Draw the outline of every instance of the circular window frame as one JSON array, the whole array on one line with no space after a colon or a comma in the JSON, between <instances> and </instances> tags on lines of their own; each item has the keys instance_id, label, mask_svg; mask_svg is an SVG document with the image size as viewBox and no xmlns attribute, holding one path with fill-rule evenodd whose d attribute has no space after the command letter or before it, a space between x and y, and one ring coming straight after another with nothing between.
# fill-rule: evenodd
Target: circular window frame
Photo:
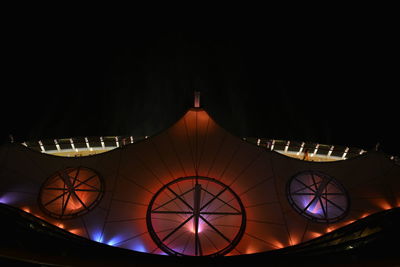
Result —
<instances>
[{"instance_id":1,"label":"circular window frame","mask_svg":"<svg viewBox=\"0 0 400 267\"><path fill-rule=\"evenodd\" d=\"M247 220L245 207L242 202L238 194L237 194L227 185L213 178L201 176L187 176L178 178L164 185L154 194L149 203L146 215L146 222L148 231L152 239L155 243L159 249L171 256L206 256L208 257L221 256L225 255L234 249L243 237L246 227L246 220ZM232 240L227 246L213 253L205 255L197 255L197 249L195 252L196 255L189 255L181 253L171 248L163 242L157 234L154 228L152 223L152 219L153 207L157 198L164 190L168 189L172 185L186 180L205 180L209 182L213 182L219 185L230 192L234 197L239 205L241 213L241 222L240 227L234 238Z\"/></svg>"},{"instance_id":2,"label":"circular window frame","mask_svg":"<svg viewBox=\"0 0 400 267\"><path fill-rule=\"evenodd\" d=\"M64 169L58 171L53 174L47 178L42 184L40 188L37 200L40 210L45 214L52 218L59 220L67 220L74 219L78 217L82 216L92 211L101 201L104 195L105 189L105 185L104 181L102 177L98 172L91 168L82 166L76 167L68 167ZM42 203L42 198L43 192L51 179L53 179L58 176L62 180L61 176L63 172L70 173L76 170L80 171L82 169L88 171L94 175L90 175L97 178L99 182L98 196L88 205L85 205L84 209L74 213L65 214L61 214L53 212L46 208L47 205Z\"/></svg>"},{"instance_id":3,"label":"circular window frame","mask_svg":"<svg viewBox=\"0 0 400 267\"><path fill-rule=\"evenodd\" d=\"M350 208L351 200L350 202L350 197L345 187L334 177L320 171L312 170L306 170L297 173L290 178L286 184L286 196L291 207L300 215L309 220L313 222L319 223L330 224L338 222L344 219L348 215ZM298 177L305 174L315 174L322 178L325 178L329 179L325 186L333 182L336 188L337 188L341 191L341 195L345 196L345 200L346 206L343 210L341 214L332 218L327 218L326 213L324 209L323 210L325 216L321 218L306 212L305 212L309 205L314 201L310 201L305 208L300 208L296 203L291 192L291 184L294 180L298 181ZM324 205L321 200L322 207Z\"/></svg>"}]
</instances>

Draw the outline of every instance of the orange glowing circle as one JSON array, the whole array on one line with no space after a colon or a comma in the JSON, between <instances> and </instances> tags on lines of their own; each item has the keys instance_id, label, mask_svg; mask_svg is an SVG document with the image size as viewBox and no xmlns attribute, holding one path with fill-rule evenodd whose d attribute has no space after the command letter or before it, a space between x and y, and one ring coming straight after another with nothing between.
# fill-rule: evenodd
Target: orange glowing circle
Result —
<instances>
[{"instance_id":1,"label":"orange glowing circle","mask_svg":"<svg viewBox=\"0 0 400 267\"><path fill-rule=\"evenodd\" d=\"M94 170L84 167L78 167L74 168L69 168L57 172L46 180L41 187L38 201L40 207L45 214L57 219L67 219L82 215L93 209L100 201L104 191L102 179L100 177Z\"/></svg>"}]
</instances>

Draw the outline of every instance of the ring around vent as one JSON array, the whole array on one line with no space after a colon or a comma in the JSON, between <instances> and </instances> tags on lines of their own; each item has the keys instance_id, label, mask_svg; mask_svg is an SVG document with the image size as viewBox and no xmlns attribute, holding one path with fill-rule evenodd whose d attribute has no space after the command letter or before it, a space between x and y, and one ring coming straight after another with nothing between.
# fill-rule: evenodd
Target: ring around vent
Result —
<instances>
[{"instance_id":1,"label":"ring around vent","mask_svg":"<svg viewBox=\"0 0 400 267\"><path fill-rule=\"evenodd\" d=\"M209 256L224 255L233 250L244 234L246 223L246 216L245 209L238 195L229 187L223 183L213 178L192 176L188 177L179 178L165 185L153 196L148 207L147 214L147 224L148 230L153 240L161 250L170 255L187 256Z\"/></svg>"},{"instance_id":2,"label":"ring around vent","mask_svg":"<svg viewBox=\"0 0 400 267\"><path fill-rule=\"evenodd\" d=\"M315 222L328 223L337 222L346 216L349 208L349 198L345 189L337 180L321 172L313 171L304 171L293 176L289 181L287 185L287 196L290 203L297 212L303 216Z\"/></svg>"},{"instance_id":3,"label":"ring around vent","mask_svg":"<svg viewBox=\"0 0 400 267\"><path fill-rule=\"evenodd\" d=\"M94 170L84 167L75 167L58 171L46 180L41 187L38 200L39 205L43 212L51 217L58 219L70 219L85 214L94 208L100 201L103 195L104 187L102 179Z\"/></svg>"}]
</instances>

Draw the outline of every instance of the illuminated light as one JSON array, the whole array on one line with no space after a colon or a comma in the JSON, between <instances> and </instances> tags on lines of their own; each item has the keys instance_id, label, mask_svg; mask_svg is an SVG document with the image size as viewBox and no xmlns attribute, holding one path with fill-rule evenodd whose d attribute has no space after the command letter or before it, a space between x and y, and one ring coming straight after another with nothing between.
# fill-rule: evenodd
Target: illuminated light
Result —
<instances>
[{"instance_id":1,"label":"illuminated light","mask_svg":"<svg viewBox=\"0 0 400 267\"><path fill-rule=\"evenodd\" d=\"M61 149L59 145L57 140L55 139L54 138L54 142L56 146L58 152L59 151L60 153Z\"/></svg>"},{"instance_id":2,"label":"illuminated light","mask_svg":"<svg viewBox=\"0 0 400 267\"><path fill-rule=\"evenodd\" d=\"M60 223L56 226L63 229L64 229L64 224Z\"/></svg>"},{"instance_id":3,"label":"illuminated light","mask_svg":"<svg viewBox=\"0 0 400 267\"><path fill-rule=\"evenodd\" d=\"M327 155L328 159L330 157L334 149L334 146L331 146L329 151Z\"/></svg>"},{"instance_id":4,"label":"illuminated light","mask_svg":"<svg viewBox=\"0 0 400 267\"><path fill-rule=\"evenodd\" d=\"M105 149L105 144L103 138L104 137L100 137L101 144L103 149Z\"/></svg>"},{"instance_id":5,"label":"illuminated light","mask_svg":"<svg viewBox=\"0 0 400 267\"><path fill-rule=\"evenodd\" d=\"M77 153L78 151L77 147L76 149L72 138L70 138L70 142L72 149L76 151Z\"/></svg>"},{"instance_id":6,"label":"illuminated light","mask_svg":"<svg viewBox=\"0 0 400 267\"><path fill-rule=\"evenodd\" d=\"M331 232L337 229L335 228L337 227L328 227L326 230L327 233Z\"/></svg>"},{"instance_id":7,"label":"illuminated light","mask_svg":"<svg viewBox=\"0 0 400 267\"><path fill-rule=\"evenodd\" d=\"M87 137L85 137L85 141L87 148L91 151L93 151L93 148L91 148Z\"/></svg>"},{"instance_id":8,"label":"illuminated light","mask_svg":"<svg viewBox=\"0 0 400 267\"><path fill-rule=\"evenodd\" d=\"M284 151L286 153L288 150L290 143L290 141L287 141Z\"/></svg>"},{"instance_id":9,"label":"illuminated light","mask_svg":"<svg viewBox=\"0 0 400 267\"><path fill-rule=\"evenodd\" d=\"M275 141L276 140L272 140L271 151L274 149Z\"/></svg>"},{"instance_id":10,"label":"illuminated light","mask_svg":"<svg viewBox=\"0 0 400 267\"><path fill-rule=\"evenodd\" d=\"M309 233L312 238L316 238L321 236L323 234L316 232L309 232Z\"/></svg>"},{"instance_id":11,"label":"illuminated light","mask_svg":"<svg viewBox=\"0 0 400 267\"><path fill-rule=\"evenodd\" d=\"M257 146L261 146L260 145L261 140L259 139L257 139Z\"/></svg>"},{"instance_id":12,"label":"illuminated light","mask_svg":"<svg viewBox=\"0 0 400 267\"><path fill-rule=\"evenodd\" d=\"M292 246L300 243L300 238L298 237L291 236L290 238L290 242L289 242Z\"/></svg>"},{"instance_id":13,"label":"illuminated light","mask_svg":"<svg viewBox=\"0 0 400 267\"><path fill-rule=\"evenodd\" d=\"M189 223L188 226L190 232L195 233L195 226L194 219L192 219L192 223ZM198 232L199 233L201 233L202 232L204 228L204 224L202 220L199 219Z\"/></svg>"},{"instance_id":14,"label":"illuminated light","mask_svg":"<svg viewBox=\"0 0 400 267\"><path fill-rule=\"evenodd\" d=\"M301 155L299 154L303 151L305 144L305 142L302 142L300 149L297 153L297 155Z\"/></svg>"},{"instance_id":15,"label":"illuminated light","mask_svg":"<svg viewBox=\"0 0 400 267\"><path fill-rule=\"evenodd\" d=\"M246 247L248 248L246 249L245 254L251 254L256 253L256 251L252 246L248 246L250 247Z\"/></svg>"},{"instance_id":16,"label":"illuminated light","mask_svg":"<svg viewBox=\"0 0 400 267\"><path fill-rule=\"evenodd\" d=\"M145 139L146 139L150 136L148 136L146 134Z\"/></svg>"},{"instance_id":17,"label":"illuminated light","mask_svg":"<svg viewBox=\"0 0 400 267\"><path fill-rule=\"evenodd\" d=\"M39 140L38 142L41 149L41 152L44 153L45 151L44 145L43 145L42 141Z\"/></svg>"},{"instance_id":18,"label":"illuminated light","mask_svg":"<svg viewBox=\"0 0 400 267\"><path fill-rule=\"evenodd\" d=\"M131 143L135 143L134 142L133 136L130 136L130 139Z\"/></svg>"},{"instance_id":19,"label":"illuminated light","mask_svg":"<svg viewBox=\"0 0 400 267\"><path fill-rule=\"evenodd\" d=\"M311 157L312 157L317 154L318 148L319 148L319 144L317 144L312 154L311 153Z\"/></svg>"},{"instance_id":20,"label":"illuminated light","mask_svg":"<svg viewBox=\"0 0 400 267\"><path fill-rule=\"evenodd\" d=\"M276 247L280 249L281 248L285 247L282 243L278 241L275 241L271 243Z\"/></svg>"},{"instance_id":21,"label":"illuminated light","mask_svg":"<svg viewBox=\"0 0 400 267\"><path fill-rule=\"evenodd\" d=\"M366 151L362 149L361 149L359 153L359 155L361 155L365 153L366 153Z\"/></svg>"},{"instance_id":22,"label":"illuminated light","mask_svg":"<svg viewBox=\"0 0 400 267\"><path fill-rule=\"evenodd\" d=\"M346 159L346 156L349 150L349 149L347 146L342 156L342 159Z\"/></svg>"},{"instance_id":23,"label":"illuminated light","mask_svg":"<svg viewBox=\"0 0 400 267\"><path fill-rule=\"evenodd\" d=\"M138 242L132 246L131 249L135 251L142 252L147 252L147 251L145 247L142 243Z\"/></svg>"},{"instance_id":24,"label":"illuminated light","mask_svg":"<svg viewBox=\"0 0 400 267\"><path fill-rule=\"evenodd\" d=\"M0 203L6 204L10 204L14 201L15 197L15 195L9 194L5 194L1 196L0 199Z\"/></svg>"},{"instance_id":25,"label":"illuminated light","mask_svg":"<svg viewBox=\"0 0 400 267\"><path fill-rule=\"evenodd\" d=\"M23 142L22 145L24 145L26 148L27 146L26 142Z\"/></svg>"},{"instance_id":26,"label":"illuminated light","mask_svg":"<svg viewBox=\"0 0 400 267\"><path fill-rule=\"evenodd\" d=\"M199 108L200 106L200 92L195 92L194 97L194 106L195 108Z\"/></svg>"},{"instance_id":27,"label":"illuminated light","mask_svg":"<svg viewBox=\"0 0 400 267\"><path fill-rule=\"evenodd\" d=\"M390 204L385 200L384 199L381 199L377 200L375 204L379 207L384 210L387 210L392 208Z\"/></svg>"},{"instance_id":28,"label":"illuminated light","mask_svg":"<svg viewBox=\"0 0 400 267\"><path fill-rule=\"evenodd\" d=\"M70 229L69 232L76 235L79 235L80 231L80 229Z\"/></svg>"},{"instance_id":29,"label":"illuminated light","mask_svg":"<svg viewBox=\"0 0 400 267\"><path fill-rule=\"evenodd\" d=\"M359 218L364 218L370 215L367 213L364 214L360 216L362 217Z\"/></svg>"},{"instance_id":30,"label":"illuminated light","mask_svg":"<svg viewBox=\"0 0 400 267\"><path fill-rule=\"evenodd\" d=\"M122 237L120 236L114 236L116 237L112 237L109 241L106 242L107 245L114 246L116 244L120 243L122 241Z\"/></svg>"},{"instance_id":31,"label":"illuminated light","mask_svg":"<svg viewBox=\"0 0 400 267\"><path fill-rule=\"evenodd\" d=\"M93 234L93 238L92 240L97 242L102 243L103 239L103 236L101 231L95 231L94 236Z\"/></svg>"},{"instance_id":32,"label":"illuminated light","mask_svg":"<svg viewBox=\"0 0 400 267\"><path fill-rule=\"evenodd\" d=\"M118 136L115 136L115 138L116 146L119 147L119 143Z\"/></svg>"},{"instance_id":33,"label":"illuminated light","mask_svg":"<svg viewBox=\"0 0 400 267\"><path fill-rule=\"evenodd\" d=\"M30 213L30 209L27 207L23 207L22 210L28 213Z\"/></svg>"}]
</instances>

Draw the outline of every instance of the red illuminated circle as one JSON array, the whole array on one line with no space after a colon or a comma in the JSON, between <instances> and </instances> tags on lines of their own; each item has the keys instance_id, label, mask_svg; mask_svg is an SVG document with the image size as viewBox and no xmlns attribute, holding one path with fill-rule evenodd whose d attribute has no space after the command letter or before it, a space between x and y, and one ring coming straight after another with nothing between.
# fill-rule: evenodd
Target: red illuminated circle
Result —
<instances>
[{"instance_id":1,"label":"red illuminated circle","mask_svg":"<svg viewBox=\"0 0 400 267\"><path fill-rule=\"evenodd\" d=\"M347 213L349 206L349 198L343 186L335 179L323 173L315 171L304 171L292 177L287 186L287 194L289 202L291 203L295 210L305 217L314 221L328 223L336 222L343 218Z\"/></svg>"},{"instance_id":2,"label":"red illuminated circle","mask_svg":"<svg viewBox=\"0 0 400 267\"><path fill-rule=\"evenodd\" d=\"M94 171L88 168L82 167L75 168L70 168L59 171L45 181L41 188L39 196L39 205L43 211L50 216L57 219L67 219L82 215L93 209L100 200L103 194L103 182L99 175Z\"/></svg>"},{"instance_id":3,"label":"red illuminated circle","mask_svg":"<svg viewBox=\"0 0 400 267\"><path fill-rule=\"evenodd\" d=\"M223 255L231 251L238 243L243 235L245 230L246 218L245 209L238 195L229 187L216 179L205 177L183 177L175 180L165 185L155 194L150 202L147 212L147 225L150 235L159 248L170 255L189 256L210 256Z\"/></svg>"}]
</instances>

